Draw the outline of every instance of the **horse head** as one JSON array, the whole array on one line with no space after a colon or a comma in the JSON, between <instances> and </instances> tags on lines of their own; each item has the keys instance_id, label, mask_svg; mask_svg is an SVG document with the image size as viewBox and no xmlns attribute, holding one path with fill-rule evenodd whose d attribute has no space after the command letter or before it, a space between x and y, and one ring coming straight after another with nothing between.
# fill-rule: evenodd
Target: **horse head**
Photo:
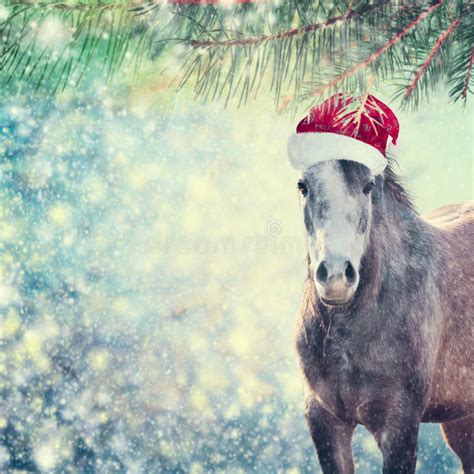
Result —
<instances>
[{"instance_id":1,"label":"horse head","mask_svg":"<svg viewBox=\"0 0 474 474\"><path fill-rule=\"evenodd\" d=\"M302 197L304 220L307 236L310 261L310 271L321 299L327 305L342 305L348 303L354 295L358 286L361 261L368 244L372 218L372 204L371 193L375 185L375 178L369 168L359 163L342 160L331 160L317 163L304 170L297 184Z\"/></svg>"}]
</instances>

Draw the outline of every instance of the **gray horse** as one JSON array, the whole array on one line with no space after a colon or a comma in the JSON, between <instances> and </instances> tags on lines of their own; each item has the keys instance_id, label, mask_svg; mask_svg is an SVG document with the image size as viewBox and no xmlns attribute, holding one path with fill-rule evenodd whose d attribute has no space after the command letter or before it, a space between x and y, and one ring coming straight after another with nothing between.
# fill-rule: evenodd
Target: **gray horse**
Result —
<instances>
[{"instance_id":1,"label":"gray horse","mask_svg":"<svg viewBox=\"0 0 474 474\"><path fill-rule=\"evenodd\" d=\"M296 331L296 344L306 384L306 416L322 469L324 473L354 473L354 466L351 445L352 434L357 424L364 425L373 435L382 453L384 473L414 473L416 464L419 422L440 422L447 443L460 459L465 473L474 473L474 286L474 203L449 205L421 219L389 164L382 176L374 177L366 166L352 161L330 160L317 163L304 171L298 184L302 196L308 243L308 276Z\"/></svg>"}]
</instances>

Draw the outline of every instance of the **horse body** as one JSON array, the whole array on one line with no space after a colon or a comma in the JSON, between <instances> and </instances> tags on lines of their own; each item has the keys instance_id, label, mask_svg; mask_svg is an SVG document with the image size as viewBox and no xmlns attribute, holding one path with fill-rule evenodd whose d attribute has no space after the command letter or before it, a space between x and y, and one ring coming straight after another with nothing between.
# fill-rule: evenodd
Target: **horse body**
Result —
<instances>
[{"instance_id":1,"label":"horse body","mask_svg":"<svg viewBox=\"0 0 474 474\"><path fill-rule=\"evenodd\" d=\"M419 423L423 421L441 422L448 442L461 459L465 473L474 471L473 431L474 397L473 351L474 343L473 329L474 301L471 293L474 276L472 261L474 225L472 205L451 207L430 216L432 224L418 216L390 170L386 171L386 177L376 177L374 190L365 203L358 195L360 185L373 178L365 166L335 161L317 164L305 173L305 221L310 243L308 275L296 333L296 344L306 383L306 415L323 471L349 473L354 471L350 438L356 425L362 423L374 436L384 456L384 473L410 473L415 471ZM355 222L359 241L364 243L359 263L352 265L357 278L345 279L338 274L329 277L326 270L334 267L329 257L337 251L334 242L325 242L335 224L325 225L330 220L331 206L337 206L342 233L346 222ZM330 304L320 295L333 285L332 278L345 281L345 287L353 286L349 299L342 304ZM340 186L359 206L346 206L345 202L327 203L325 191L328 187ZM357 261L357 250L345 245L348 261Z\"/></svg>"},{"instance_id":2,"label":"horse body","mask_svg":"<svg viewBox=\"0 0 474 474\"><path fill-rule=\"evenodd\" d=\"M449 421L460 416L474 413L474 337L473 328L474 306L473 286L474 282L474 268L472 264L472 256L474 252L474 207L472 203L453 204L434 211L425 217L434 227L430 229L437 244L438 266L444 269L446 273L438 277L437 285L441 296L440 303L443 321L429 402L425 415L426 421Z\"/></svg>"}]
</instances>

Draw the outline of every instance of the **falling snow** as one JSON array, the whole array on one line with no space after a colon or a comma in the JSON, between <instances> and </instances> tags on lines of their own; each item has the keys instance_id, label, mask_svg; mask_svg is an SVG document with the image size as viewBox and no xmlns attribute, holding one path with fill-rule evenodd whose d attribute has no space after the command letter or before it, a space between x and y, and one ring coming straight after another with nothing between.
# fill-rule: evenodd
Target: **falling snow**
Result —
<instances>
[{"instance_id":1,"label":"falling snow","mask_svg":"<svg viewBox=\"0 0 474 474\"><path fill-rule=\"evenodd\" d=\"M61 95L56 100L23 95L4 100L0 110L1 147L0 228L0 284L1 338L0 381L3 399L0 409L0 471L106 473L203 472L316 472L316 456L304 422L302 386L292 346L292 327L304 277L304 252L301 247L301 227L292 171L284 158L285 119L249 121L249 113L196 106L168 111L141 108L140 97L132 104L92 91L87 95ZM453 472L459 465L441 439L437 426L425 425L420 438L418 472ZM379 472L381 457L371 436L361 429L353 441L359 472ZM48 28L39 38L47 44L70 34L56 25L43 25ZM279 247L282 241L293 243L293 247Z\"/></svg>"}]
</instances>

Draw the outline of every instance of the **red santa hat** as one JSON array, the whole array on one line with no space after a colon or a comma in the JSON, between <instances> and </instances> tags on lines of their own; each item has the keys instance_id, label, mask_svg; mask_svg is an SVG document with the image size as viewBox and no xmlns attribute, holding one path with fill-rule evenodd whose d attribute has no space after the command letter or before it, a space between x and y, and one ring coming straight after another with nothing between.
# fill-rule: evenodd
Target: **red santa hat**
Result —
<instances>
[{"instance_id":1,"label":"red santa hat","mask_svg":"<svg viewBox=\"0 0 474 474\"><path fill-rule=\"evenodd\" d=\"M365 164L375 175L382 174L387 164L386 155L389 137L395 146L399 131L399 122L391 109L372 95L357 98L351 97L345 97L341 94L336 94L313 108L307 117L300 121L296 129L296 133L291 136L288 146L288 150L290 161L295 168L303 170L321 161L340 159L350 160Z\"/></svg>"}]
</instances>

